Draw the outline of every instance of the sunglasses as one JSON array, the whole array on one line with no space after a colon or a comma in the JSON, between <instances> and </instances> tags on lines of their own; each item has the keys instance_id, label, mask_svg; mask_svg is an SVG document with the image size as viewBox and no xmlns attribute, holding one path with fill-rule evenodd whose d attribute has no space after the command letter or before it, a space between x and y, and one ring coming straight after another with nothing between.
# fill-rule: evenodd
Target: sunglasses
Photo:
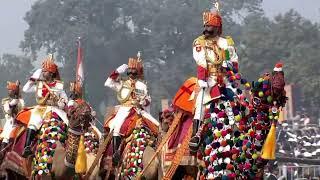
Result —
<instances>
[{"instance_id":1,"label":"sunglasses","mask_svg":"<svg viewBox=\"0 0 320 180\"><path fill-rule=\"evenodd\" d=\"M130 70L130 68L127 72L127 75L137 75L139 73L135 70Z\"/></svg>"}]
</instances>

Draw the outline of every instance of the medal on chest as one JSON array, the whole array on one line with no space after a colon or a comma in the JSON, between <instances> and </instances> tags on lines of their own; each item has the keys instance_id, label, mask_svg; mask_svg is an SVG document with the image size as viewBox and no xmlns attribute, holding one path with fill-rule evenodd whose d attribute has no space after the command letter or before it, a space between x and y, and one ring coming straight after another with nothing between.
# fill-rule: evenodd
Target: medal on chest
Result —
<instances>
[{"instance_id":1,"label":"medal on chest","mask_svg":"<svg viewBox=\"0 0 320 180\"><path fill-rule=\"evenodd\" d=\"M211 63L214 64L222 64L222 62L224 59L224 50L219 47L217 43L217 41L211 40L206 40L205 47L205 52L206 60Z\"/></svg>"}]
</instances>

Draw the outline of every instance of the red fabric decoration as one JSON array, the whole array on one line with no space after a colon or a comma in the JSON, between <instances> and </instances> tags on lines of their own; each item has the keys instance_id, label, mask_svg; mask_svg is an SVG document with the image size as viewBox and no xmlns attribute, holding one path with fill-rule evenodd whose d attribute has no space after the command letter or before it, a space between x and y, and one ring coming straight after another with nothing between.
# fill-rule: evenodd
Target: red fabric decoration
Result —
<instances>
[{"instance_id":1,"label":"red fabric decoration","mask_svg":"<svg viewBox=\"0 0 320 180\"><path fill-rule=\"evenodd\" d=\"M43 85L42 88L42 97L45 97L49 92L50 91L46 88L47 87ZM57 82L54 82L46 84L51 88L51 87L55 87L56 83Z\"/></svg>"},{"instance_id":2,"label":"red fabric decoration","mask_svg":"<svg viewBox=\"0 0 320 180\"><path fill-rule=\"evenodd\" d=\"M218 86L217 85L213 87L212 87L210 91L210 94L213 99L219 98L221 95L220 91Z\"/></svg>"},{"instance_id":3,"label":"red fabric decoration","mask_svg":"<svg viewBox=\"0 0 320 180\"><path fill-rule=\"evenodd\" d=\"M117 78L118 78L119 74L117 71L113 71L109 77L114 80Z\"/></svg>"},{"instance_id":4,"label":"red fabric decoration","mask_svg":"<svg viewBox=\"0 0 320 180\"><path fill-rule=\"evenodd\" d=\"M207 78L207 69L200 66L198 66L197 69L197 78L200 80L204 80L204 82Z\"/></svg>"}]
</instances>

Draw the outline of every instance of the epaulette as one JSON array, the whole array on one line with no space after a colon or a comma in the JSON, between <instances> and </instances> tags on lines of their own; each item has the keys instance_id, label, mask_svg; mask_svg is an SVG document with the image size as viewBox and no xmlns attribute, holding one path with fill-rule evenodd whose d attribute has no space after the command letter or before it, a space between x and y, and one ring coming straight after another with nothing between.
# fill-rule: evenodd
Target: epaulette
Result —
<instances>
[{"instance_id":1,"label":"epaulette","mask_svg":"<svg viewBox=\"0 0 320 180\"><path fill-rule=\"evenodd\" d=\"M10 98L6 97L8 98L3 98L1 102L1 103L3 106L6 102L10 100Z\"/></svg>"},{"instance_id":2,"label":"epaulette","mask_svg":"<svg viewBox=\"0 0 320 180\"><path fill-rule=\"evenodd\" d=\"M200 45L200 46L204 47L205 45L205 37L206 36L202 35L198 37L194 40L193 45L194 46Z\"/></svg>"},{"instance_id":3,"label":"epaulette","mask_svg":"<svg viewBox=\"0 0 320 180\"><path fill-rule=\"evenodd\" d=\"M235 43L234 42L231 36L227 36L224 38L226 38L228 46L234 46Z\"/></svg>"}]
</instances>

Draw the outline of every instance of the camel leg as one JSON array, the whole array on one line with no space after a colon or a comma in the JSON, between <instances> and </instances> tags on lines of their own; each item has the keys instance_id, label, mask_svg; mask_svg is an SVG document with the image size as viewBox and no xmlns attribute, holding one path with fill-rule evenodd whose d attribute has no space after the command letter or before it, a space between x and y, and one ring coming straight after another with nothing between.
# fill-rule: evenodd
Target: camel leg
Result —
<instances>
[{"instance_id":1,"label":"camel leg","mask_svg":"<svg viewBox=\"0 0 320 180\"><path fill-rule=\"evenodd\" d=\"M17 180L26 180L29 179L19 174L14 172L15 171L7 170L7 177L4 179Z\"/></svg>"},{"instance_id":2,"label":"camel leg","mask_svg":"<svg viewBox=\"0 0 320 180\"><path fill-rule=\"evenodd\" d=\"M65 150L59 141L58 143L57 141L57 146L55 150L55 153L53 157L52 170L52 172L54 172L56 179L67 179L73 177L74 173L74 169L72 169L66 166L64 161L65 159L66 154Z\"/></svg>"},{"instance_id":3,"label":"camel leg","mask_svg":"<svg viewBox=\"0 0 320 180\"><path fill-rule=\"evenodd\" d=\"M107 173L104 179L104 180L108 180L108 179L110 175L110 171L107 171Z\"/></svg>"},{"instance_id":4,"label":"camel leg","mask_svg":"<svg viewBox=\"0 0 320 180\"><path fill-rule=\"evenodd\" d=\"M31 177L32 168L32 164L33 156L31 156L25 159L23 164L24 166L25 174L28 176L26 177Z\"/></svg>"},{"instance_id":5,"label":"camel leg","mask_svg":"<svg viewBox=\"0 0 320 180\"><path fill-rule=\"evenodd\" d=\"M96 166L91 174L89 178L89 180L96 180L99 176L99 166ZM93 163L96 157L93 153L87 153L87 164L89 168Z\"/></svg>"},{"instance_id":6,"label":"camel leg","mask_svg":"<svg viewBox=\"0 0 320 180\"><path fill-rule=\"evenodd\" d=\"M115 175L110 172L112 171L107 171L107 175L105 176L104 180L115 180L116 178L116 176Z\"/></svg>"}]
</instances>

